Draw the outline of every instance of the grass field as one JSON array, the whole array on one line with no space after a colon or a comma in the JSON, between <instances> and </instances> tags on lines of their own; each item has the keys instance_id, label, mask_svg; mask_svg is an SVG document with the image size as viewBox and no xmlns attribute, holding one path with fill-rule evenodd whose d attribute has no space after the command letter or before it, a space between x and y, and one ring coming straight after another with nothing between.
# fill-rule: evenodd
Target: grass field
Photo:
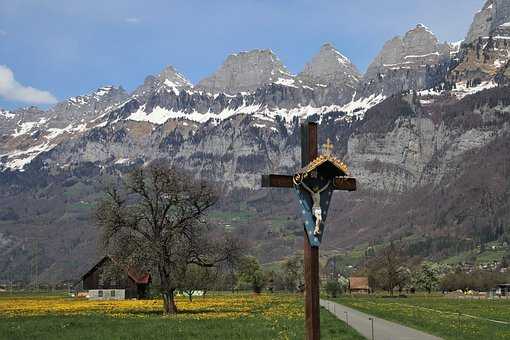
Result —
<instances>
[{"instance_id":1,"label":"grass field","mask_svg":"<svg viewBox=\"0 0 510 340\"><path fill-rule=\"evenodd\" d=\"M361 297L346 297L334 300L340 303L358 310L389 320L393 321L448 339L476 340L489 339L510 339L510 300L485 300L455 299L438 296L432 297L427 296L403 298Z\"/></svg>"},{"instance_id":2,"label":"grass field","mask_svg":"<svg viewBox=\"0 0 510 340\"><path fill-rule=\"evenodd\" d=\"M302 296L296 295L264 294L256 296L245 294L217 295L195 298L193 302L178 297L177 302L180 313L172 316L164 316L161 312L162 300L87 301L55 296L18 296L0 295L0 339L233 339L304 339L303 303ZM322 339L364 339L326 311L321 311Z\"/></svg>"}]
</instances>

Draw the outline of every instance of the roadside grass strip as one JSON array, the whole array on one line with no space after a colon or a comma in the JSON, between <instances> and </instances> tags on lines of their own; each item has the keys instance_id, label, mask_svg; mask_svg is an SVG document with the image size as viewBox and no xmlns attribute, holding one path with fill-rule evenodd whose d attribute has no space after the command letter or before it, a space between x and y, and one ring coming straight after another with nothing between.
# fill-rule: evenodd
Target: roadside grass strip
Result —
<instances>
[{"instance_id":1,"label":"roadside grass strip","mask_svg":"<svg viewBox=\"0 0 510 340\"><path fill-rule=\"evenodd\" d=\"M344 297L334 300L337 302L366 313L413 328L448 339L476 340L493 338L498 339L510 339L510 302L476 300L470 301L431 297L413 297L406 299L390 299L378 297Z\"/></svg>"},{"instance_id":2,"label":"roadside grass strip","mask_svg":"<svg viewBox=\"0 0 510 340\"><path fill-rule=\"evenodd\" d=\"M456 316L459 314L464 317L465 317L487 321L501 324L510 325L510 322L480 317L459 312L458 313L447 311L443 311L435 309L425 307L398 303L393 304L397 305L414 308L424 310L431 311L442 314L451 314Z\"/></svg>"}]
</instances>

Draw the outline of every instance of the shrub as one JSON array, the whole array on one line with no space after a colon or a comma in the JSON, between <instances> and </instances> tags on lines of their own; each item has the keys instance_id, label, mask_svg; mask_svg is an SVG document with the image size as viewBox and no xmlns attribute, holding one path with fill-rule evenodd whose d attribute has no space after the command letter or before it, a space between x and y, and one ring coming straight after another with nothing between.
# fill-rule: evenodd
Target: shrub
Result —
<instances>
[{"instance_id":1,"label":"shrub","mask_svg":"<svg viewBox=\"0 0 510 340\"><path fill-rule=\"evenodd\" d=\"M343 293L342 286L336 281L331 280L326 283L325 288L326 294L329 296L327 297L335 298L339 295Z\"/></svg>"}]
</instances>

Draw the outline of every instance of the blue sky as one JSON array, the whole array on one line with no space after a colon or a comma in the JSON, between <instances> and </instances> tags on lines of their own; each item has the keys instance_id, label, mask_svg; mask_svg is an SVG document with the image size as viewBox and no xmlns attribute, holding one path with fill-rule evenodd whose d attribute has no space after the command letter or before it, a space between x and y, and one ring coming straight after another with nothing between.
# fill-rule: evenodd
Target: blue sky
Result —
<instances>
[{"instance_id":1,"label":"blue sky","mask_svg":"<svg viewBox=\"0 0 510 340\"><path fill-rule=\"evenodd\" d=\"M149 74L158 73L165 65L173 65L193 83L215 71L229 53L257 48L271 48L293 73L298 73L324 42L331 42L363 71L387 40L406 31L419 23L425 24L443 41L457 41L464 38L475 12L482 7L484 0L210 0L161 1L100 0L0 0L0 107L10 109L34 103L42 104L85 93L106 84L121 85L128 90L133 90Z\"/></svg>"}]
</instances>

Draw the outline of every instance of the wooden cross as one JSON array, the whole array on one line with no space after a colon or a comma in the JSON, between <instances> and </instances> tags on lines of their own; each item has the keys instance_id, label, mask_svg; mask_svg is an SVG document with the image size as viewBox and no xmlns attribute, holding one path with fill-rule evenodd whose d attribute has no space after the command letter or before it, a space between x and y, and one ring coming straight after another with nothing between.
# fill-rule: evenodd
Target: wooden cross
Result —
<instances>
[{"instance_id":1,"label":"wooden cross","mask_svg":"<svg viewBox=\"0 0 510 340\"><path fill-rule=\"evenodd\" d=\"M319 291L320 287L319 274L319 248L311 246L308 240L308 236L305 229L304 236L304 264L305 286L305 313L306 339L311 340L316 340L320 339L320 322ZM303 167L307 166L310 162L318 157L318 143L317 124L309 122L301 125L301 162ZM293 175L262 175L262 187L290 188L294 188ZM332 185L334 190L343 190L352 191L356 190L356 182L355 178L343 176L334 177ZM331 153L333 147L328 138L328 142L325 146L326 153Z\"/></svg>"}]
</instances>

